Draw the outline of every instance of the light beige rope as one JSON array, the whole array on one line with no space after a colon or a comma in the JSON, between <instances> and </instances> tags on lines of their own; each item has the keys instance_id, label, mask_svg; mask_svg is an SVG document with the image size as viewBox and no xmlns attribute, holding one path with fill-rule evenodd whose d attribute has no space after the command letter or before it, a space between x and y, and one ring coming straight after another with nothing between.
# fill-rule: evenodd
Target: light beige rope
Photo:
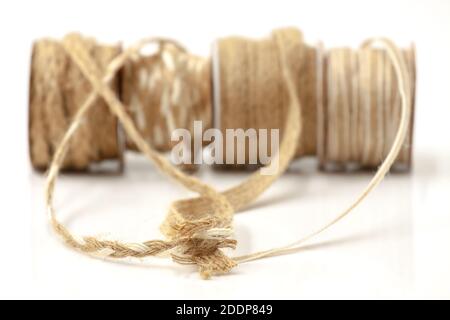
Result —
<instances>
[{"instance_id":1,"label":"light beige rope","mask_svg":"<svg viewBox=\"0 0 450 320\"><path fill-rule=\"evenodd\" d=\"M114 75L132 55L137 54L142 47L149 42L163 40L155 39L144 41L126 51L114 59L103 76L90 57L83 44L83 39L77 35L68 35L63 42L63 46L93 87L93 92L79 110L55 153L48 175L46 187L46 202L51 224L67 244L81 251L92 254L101 253L113 258L134 257L143 257L161 254L168 251L176 262L198 265L201 275L206 278L213 274L227 272L239 262L243 262L296 250L298 245L320 233L341 219L360 203L375 186L382 180L395 158L405 137L410 111L407 99L410 88L406 82L404 63L393 44L386 41L387 49L394 64L402 92L402 119L396 139L390 152L377 173L368 186L352 205L326 226L307 237L291 245L254 254L231 259L224 255L221 249L227 247L234 248L237 242L231 239L233 212L251 202L273 182L287 167L294 154L300 131L300 107L293 80L287 67L287 53L291 44L283 31L274 32L273 37L277 44L285 82L288 90L290 102L285 128L286 132L281 145L279 156L279 171L277 175L265 176L258 172L252 175L247 181L221 194L210 186L172 166L164 157L153 150L143 139L122 105L108 85ZM57 220L52 203L56 179L71 137L77 130L83 118L98 95L106 101L112 113L116 115L130 138L136 145L160 170L173 178L187 188L199 194L198 198L177 201L170 206L169 214L163 227L163 232L169 237L167 241L154 240L141 243L123 243L115 241L106 241L91 237L80 238L73 235Z\"/></svg>"},{"instance_id":2,"label":"light beige rope","mask_svg":"<svg viewBox=\"0 0 450 320\"><path fill-rule=\"evenodd\" d=\"M335 48L327 50L325 59L326 72L319 71L326 83L326 92L322 92L323 98L327 100L325 104L320 104L318 127L321 134L318 144L319 150L318 157L322 166L327 169L344 171L348 169L368 169L377 168L387 155L393 143L400 119L401 104L396 81L392 77L394 70L385 50L381 48L366 47L357 49L345 48ZM411 146L412 128L409 129L401 150L393 165L394 169L407 170L411 165ZM414 77L413 48L399 49L400 54L405 57L405 61L412 86L415 81ZM411 90L409 102L414 106L412 99L415 91Z\"/></svg>"},{"instance_id":3,"label":"light beige rope","mask_svg":"<svg viewBox=\"0 0 450 320\"><path fill-rule=\"evenodd\" d=\"M44 171L49 167L53 153L79 107L91 91L91 86L67 54L59 41L48 39L41 39L33 44L30 70L29 111L29 150L31 162L34 168ZM117 133L117 120L110 112L103 100L97 99L94 106L86 116L85 120L71 141L71 146L62 166L63 170L82 171L88 170L92 164L96 164L106 160L117 160L121 163L123 147ZM88 46L93 60L102 68L109 64L113 58L119 54L121 50L119 45L109 46L97 44L93 39L86 39L86 46ZM115 91L119 89L119 74L110 82Z\"/></svg>"},{"instance_id":4,"label":"light beige rope","mask_svg":"<svg viewBox=\"0 0 450 320\"><path fill-rule=\"evenodd\" d=\"M190 263L199 265L201 275L207 278L210 274L228 272L236 263L224 255L220 249L226 247L234 248L236 241L228 238L231 234L231 224L233 216L233 208L230 201L238 208L253 200L275 180L277 176L254 175L246 182L222 195L196 178L185 174L170 164L167 159L153 150L141 136L122 104L107 85L112 77L128 58L139 51L149 41L145 41L126 51L111 63L101 82L102 75L91 59L83 44L83 39L78 35L72 34L63 39L64 48L93 86L94 91L79 110L58 148L55 153L48 175L46 187L46 201L51 223L56 231L70 246L87 253L108 252L108 257L121 258L129 256L140 257L160 254L168 250L176 249L171 254L175 261L182 263ZM56 218L52 203L56 178L70 139L79 126L85 114L95 100L97 94L103 98L122 124L126 132L140 150L163 172L170 176L190 190L198 193L202 197L175 202L171 207L164 228L168 241L149 241L138 244L131 244L100 240L93 237L78 238L72 235ZM280 152L280 168L286 168L294 153L300 128L297 120L299 116L288 116L287 137L283 140ZM299 106L292 81L287 75L288 71L284 59L283 51L280 55L285 72L285 76L292 101L291 113L298 114ZM273 34L277 39L282 37L282 32Z\"/></svg>"},{"instance_id":5,"label":"light beige rope","mask_svg":"<svg viewBox=\"0 0 450 320\"><path fill-rule=\"evenodd\" d=\"M222 131L225 146L234 145L233 141L234 137L227 136L225 132L230 129L247 130L262 129L266 130L277 129L283 137L285 130L285 120L288 112L289 96L283 77L282 66L279 60L279 51L278 46L272 38L254 39L236 36L216 40L212 51L214 102L215 127ZM312 155L316 153L316 94L315 90L316 66L316 50L304 42L302 32L296 28L283 28L282 32L285 42L290 44L286 51L289 57L287 64L295 89L296 94L302 107L302 117L298 119L301 123L304 132L299 139L295 156ZM259 146L254 146L255 152L251 150L251 145L236 145L234 155L226 154L224 149L224 164L216 165L215 168L246 168L249 164L264 163L260 158ZM239 148L245 156L245 163L237 161ZM234 162L227 161L229 157L234 158ZM253 162L249 161L251 156Z\"/></svg>"},{"instance_id":6,"label":"light beige rope","mask_svg":"<svg viewBox=\"0 0 450 320\"><path fill-rule=\"evenodd\" d=\"M63 42L64 47L93 86L94 91L79 110L63 139L56 152L49 171L46 187L46 197L47 207L51 222L55 230L64 240L69 245L84 252L93 253L106 250L110 251L108 256L118 258L129 256L142 257L159 254L165 251L178 247L189 248L194 247L200 251L205 251L217 260L221 259L219 248L235 246L235 241L219 236L211 239L193 236L197 233L209 229L218 227L228 229L231 221L232 214L231 207L223 196L218 193L212 188L193 177L188 176L172 166L164 157L153 151L141 137L122 105L107 85L112 77L128 58L137 52L147 43L160 40L156 39L147 40L128 50L114 60L110 65L102 81L100 81L101 75L94 64L90 60L88 54L83 46L83 39L77 35L68 35ZM156 164L159 169L165 172L190 189L212 199L218 217L223 216L231 218L229 219L200 219L192 223L179 224L179 236L168 241L148 241L141 244L131 244L99 240L92 237L79 238L72 235L56 218L52 204L55 181L65 154L70 139L79 126L84 116L96 98L97 94L101 95L105 100L113 113L118 117L127 133L141 150ZM217 267L225 270L235 264L223 258L223 266ZM208 261L204 262L198 261L199 266L208 265Z\"/></svg>"},{"instance_id":7,"label":"light beige rope","mask_svg":"<svg viewBox=\"0 0 450 320\"><path fill-rule=\"evenodd\" d=\"M209 59L191 54L178 44L165 42L160 44L156 51L149 55L140 55L135 59L130 59L125 63L122 73L121 101L123 102L141 134L152 146L156 150L162 152L170 151L174 144L171 140L171 135L174 129L185 128L193 134L192 123L196 120L201 120L204 130L211 128L211 104L210 94L211 88L209 64ZM133 142L129 141L127 147L132 150L137 150Z\"/></svg>"},{"instance_id":8,"label":"light beige rope","mask_svg":"<svg viewBox=\"0 0 450 320\"><path fill-rule=\"evenodd\" d=\"M298 251L304 243L310 240L323 232L341 220L346 216L363 201L374 188L382 181L394 162L400 151L408 131L409 121L411 114L411 104L409 100L411 96L411 79L408 73L405 58L393 42L387 39L382 38L378 39L372 39L363 44L362 48L367 48L375 44L379 44L384 47L393 65L397 78L399 91L401 99L401 117L399 127L392 146L388 154L370 182L351 204L329 222L310 234L288 245L255 253L238 257L234 260L240 263L246 262L267 257L291 253Z\"/></svg>"}]
</instances>

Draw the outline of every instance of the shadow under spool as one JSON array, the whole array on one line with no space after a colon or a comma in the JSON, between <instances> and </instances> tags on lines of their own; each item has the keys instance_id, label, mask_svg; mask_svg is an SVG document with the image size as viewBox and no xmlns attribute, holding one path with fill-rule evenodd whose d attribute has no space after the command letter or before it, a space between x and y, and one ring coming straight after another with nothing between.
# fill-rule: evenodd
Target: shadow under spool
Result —
<instances>
[{"instance_id":1,"label":"shadow under spool","mask_svg":"<svg viewBox=\"0 0 450 320\"><path fill-rule=\"evenodd\" d=\"M176 46L164 45L159 52L151 56L143 55L127 62L112 83L112 87L126 106L140 132L153 147L162 152L170 150L170 127L185 128L192 132L193 120L202 120L205 130L213 126L223 131L227 128L280 129L281 136L288 100L284 87L275 43L271 37L258 40L233 37L216 41L213 47L211 60L191 55ZM396 79L384 63L382 72L363 90L360 85L355 89L356 77L367 78L367 70L379 70L380 59L363 57L355 67L352 57L359 54L361 50L342 48L324 50L321 45L311 46L301 41L301 47L290 48L290 55L298 55L298 59L292 59L291 71L295 79L302 108L303 133L299 139L296 157L317 156L321 170L345 170L351 168L375 169L383 160L391 144L398 125L400 106ZM48 168L54 150L68 127L71 118L90 93L91 87L57 41L45 39L34 43L31 64L29 112L29 141L31 162L34 168L44 170ZM102 100L98 99L82 126L73 139L62 170L90 171L99 163L114 159L122 169L124 149L136 150L133 144L120 136L119 124ZM121 52L120 46L101 46L91 39L86 39L92 48L91 53L102 70ZM412 115L409 134L393 168L408 171L412 166ZM403 51L410 71L413 95L411 100L414 108L415 76L415 51L412 47ZM342 101L355 95L353 91L358 91L358 99L362 101L370 96L370 103L349 104ZM345 69L334 68L334 63L343 56ZM288 36L303 37L298 30L289 28ZM242 168L247 166L223 164L215 168ZM372 50L369 56L383 55L382 51ZM347 83L344 91L341 83ZM392 78L387 81L388 73Z\"/></svg>"}]
</instances>

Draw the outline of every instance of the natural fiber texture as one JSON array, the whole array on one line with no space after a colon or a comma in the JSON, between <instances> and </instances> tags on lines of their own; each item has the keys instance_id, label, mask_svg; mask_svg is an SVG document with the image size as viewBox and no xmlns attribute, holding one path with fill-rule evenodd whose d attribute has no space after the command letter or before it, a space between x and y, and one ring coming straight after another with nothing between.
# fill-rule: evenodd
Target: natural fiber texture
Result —
<instances>
[{"instance_id":1,"label":"natural fiber texture","mask_svg":"<svg viewBox=\"0 0 450 320\"><path fill-rule=\"evenodd\" d=\"M289 102L289 96L283 80L282 66L278 58L279 53L276 43L270 39L256 40L238 37L224 38L216 42L217 54L213 55L213 59L217 59L218 67L218 81L214 84L218 89L220 98L216 101L215 110L219 115L215 126L222 130L224 138L224 145L228 145L225 133L225 129L280 129L282 136ZM291 43L295 43L297 47L292 49L295 54L289 62L288 68L292 76L296 92L303 107L301 122L305 132L299 138L296 152L296 156L315 154L316 144L316 95L317 91L315 86L316 62L315 50L304 43L300 32L293 28L286 33ZM249 164L249 145L245 146L246 154L245 164ZM235 160L231 166L236 167L240 166ZM270 136L267 142L270 146ZM242 147L236 145L235 149Z\"/></svg>"},{"instance_id":2,"label":"natural fiber texture","mask_svg":"<svg viewBox=\"0 0 450 320\"><path fill-rule=\"evenodd\" d=\"M175 261L184 264L194 264L198 266L202 276L207 278L213 274L229 272L237 263L253 260L264 257L295 251L300 244L322 232L340 220L362 201L374 187L380 183L399 153L407 133L411 110L411 85L404 58L390 41L386 40L379 41L385 46L389 57L393 63L398 82L402 105L402 110L399 128L391 149L376 174L369 184L350 206L328 224L299 241L288 246L231 259L222 252L222 248L234 248L237 242L229 237L232 235L232 222L234 212L247 205L258 197L288 166L296 151L302 123L302 114L294 78L289 67L296 60L305 58L301 37L295 29L276 30L270 39L265 41L272 41L277 53L274 57L280 66L283 81L290 102L287 106L283 138L278 156L279 170L276 175L262 175L260 170L253 174L246 181L231 189L221 193L194 177L187 175L172 165L149 145L135 126L125 107L108 85L125 62L137 55L142 46L149 42L162 42L158 39L146 40L127 50L113 60L104 73L96 65L90 56L85 40L77 35L68 35L61 45L92 86L93 92L79 109L55 153L49 172L46 187L46 201L50 219L54 228L67 244L83 252L116 258L133 257L143 257L169 253ZM80 238L73 235L57 220L52 203L56 178L62 164L71 138L80 127L88 111L92 108L97 96L102 97L112 112L119 120L131 141L163 172L190 190L197 193L200 197L174 202L170 208L169 213L162 227L163 232L167 237L166 241L155 240L142 243L123 243L103 240L91 237Z\"/></svg>"},{"instance_id":3,"label":"natural fiber texture","mask_svg":"<svg viewBox=\"0 0 450 320\"><path fill-rule=\"evenodd\" d=\"M140 55L126 62L123 69L122 101L128 110L143 137L158 151L170 151L173 146L171 139L171 134L175 128L187 128L193 136L192 123L196 120L202 121L204 130L211 128L211 111L210 64L208 59L190 54L180 45L172 42L161 42L157 49L156 53L149 55ZM128 139L127 143L129 148L136 150L134 143Z\"/></svg>"},{"instance_id":4,"label":"natural fiber texture","mask_svg":"<svg viewBox=\"0 0 450 320\"><path fill-rule=\"evenodd\" d=\"M49 165L54 152L77 110L90 93L91 87L59 42L48 39L38 41L34 45L31 66L29 123L30 157L34 167L44 171ZM104 160L113 159L121 161L123 148L120 144L117 134L117 120L109 111L103 100L97 99L72 140L68 153L61 167L65 169L76 170L87 170L91 164ZM100 69L104 70L111 60L119 54L121 50L119 46L102 46L97 44L91 39L86 39L85 44L91 58ZM111 87L116 91L118 87L118 76L111 83Z\"/></svg>"},{"instance_id":5,"label":"natural fiber texture","mask_svg":"<svg viewBox=\"0 0 450 320\"><path fill-rule=\"evenodd\" d=\"M236 263L222 253L221 248L236 246L236 241L228 238L232 232L233 206L239 208L253 200L278 177L255 174L244 183L224 194L218 193L211 187L173 167L165 158L153 150L142 137L126 112L125 108L107 85L113 76L126 60L133 56L142 45L128 50L113 61L101 82L102 74L91 60L85 47L83 39L77 35L68 35L63 42L64 48L93 86L94 92L79 110L56 152L49 172L46 191L48 212L53 226L68 245L87 253L102 253L114 258L121 258L129 256L140 257L160 254L169 250L175 261L198 265L202 276L206 278L212 274L228 272ZM113 114L117 116L127 134L141 151L152 160L159 169L176 180L187 188L199 194L199 198L175 202L171 207L163 229L168 241L150 241L138 244L126 244L96 239L92 237L77 238L72 235L56 218L52 204L55 181L71 137L76 131L95 98L98 93L108 104ZM286 131L290 133L284 138L280 151L280 174L287 166L293 156L299 132L299 106L294 87L284 58L290 50L291 45L281 31L274 34L280 49L279 57L282 62L285 77L292 101L287 118Z\"/></svg>"},{"instance_id":6,"label":"natural fiber texture","mask_svg":"<svg viewBox=\"0 0 450 320\"><path fill-rule=\"evenodd\" d=\"M139 54L126 62L115 78L113 89L123 103L142 136L156 151L167 152L173 145L170 136L174 128L186 128L193 134L193 120L201 120L204 131L212 126L213 113L211 91L217 92L214 102L214 126L224 131L228 129L282 129L288 102L286 91L282 84L281 66L277 61L277 48L269 38L258 41L237 37L217 40L212 60L214 81L210 81L210 59L189 54L179 43L160 41L154 54ZM297 56L289 66L303 110L302 125L305 131L299 138L295 157L317 155L322 170L340 170L378 167L386 155L393 140L400 116L400 101L392 70L383 51L376 49L355 50L348 48L323 49L321 45L313 47L301 42L303 57ZM30 153L33 166L38 169L46 170L54 151L76 110L89 93L90 87L57 41L41 40L34 45L30 89ZM72 141L62 169L87 170L92 164L108 159L122 160L122 139L118 139L117 122L100 98L96 103L103 106L93 109ZM119 47L100 46L89 40L90 54L102 69L120 51ZM412 128L393 167L410 170L412 161ZM412 80L411 103L414 111L415 55L412 47L403 51ZM249 163L250 148L247 143L245 164L218 164L217 168L254 168ZM191 157L200 153L199 146L191 142ZM128 149L138 150L132 140L125 135ZM179 166L191 170L196 169L196 164ZM243 146L235 144L235 156ZM292 32L291 37L300 37L299 32ZM225 134L225 146L229 145Z\"/></svg>"},{"instance_id":7,"label":"natural fiber texture","mask_svg":"<svg viewBox=\"0 0 450 320\"><path fill-rule=\"evenodd\" d=\"M303 244L327 230L345 217L364 200L375 187L379 185L389 171L400 152L403 144L407 136L410 124L410 120L412 111L411 104L412 91L411 76L409 73L405 57L392 41L383 38L367 40L361 47L366 50L372 46L381 46L387 54L393 66L396 77L401 103L401 113L398 130L392 145L386 157L369 183L355 199L355 200L330 221L321 227L304 237L288 245L251 254L235 258L238 263L248 262L254 260L268 257L297 252L301 248Z\"/></svg>"},{"instance_id":8,"label":"natural fiber texture","mask_svg":"<svg viewBox=\"0 0 450 320\"><path fill-rule=\"evenodd\" d=\"M322 148L318 158L321 165L336 169L345 169L350 165L354 167L373 168L379 166L389 151L394 140L401 116L401 102L398 88L394 74L394 70L385 51L379 48L362 48L358 50L353 50L349 48L338 48L329 50L326 54L323 76L325 89L321 94L326 102L321 107L320 111L321 117L318 127L322 134L318 143ZM395 164L399 168L409 168L411 164L411 147L412 129L410 128L404 143ZM404 56L411 84L415 83L414 52L412 48L401 52ZM414 90L412 88L409 100L412 108L413 104Z\"/></svg>"}]
</instances>

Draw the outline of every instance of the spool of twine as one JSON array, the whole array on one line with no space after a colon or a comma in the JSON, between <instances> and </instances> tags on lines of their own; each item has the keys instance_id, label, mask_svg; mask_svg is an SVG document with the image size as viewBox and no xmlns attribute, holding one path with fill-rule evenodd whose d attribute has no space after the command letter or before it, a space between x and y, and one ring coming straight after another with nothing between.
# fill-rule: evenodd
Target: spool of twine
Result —
<instances>
[{"instance_id":1,"label":"spool of twine","mask_svg":"<svg viewBox=\"0 0 450 320\"><path fill-rule=\"evenodd\" d=\"M325 51L321 45L313 47L302 42L303 57L299 54L293 58L290 67L302 107L302 121L303 133L298 142L296 157L311 155L318 157L320 168L325 170L368 169L376 168L381 164L394 140L401 112L401 104L393 68L384 50L373 48L356 49L344 48L334 48ZM214 88L215 92L214 109L216 114L214 127L221 128L226 144L235 145L235 156L237 147L236 141L227 141L225 131L229 129L279 129L283 135L283 123L288 102L286 91L283 85L280 65L276 63L276 47L270 40L258 41L235 37L217 41L213 52ZM410 130L394 167L403 170L411 168L412 130L410 126ZM415 55L413 47L401 51L406 58L410 82L415 84ZM232 162L217 166L239 168L250 166L239 165L236 155ZM248 144L238 147L245 148L246 156L245 163L248 165L250 148ZM415 90L413 86L410 99L413 111ZM292 37L302 37L298 31L290 33ZM412 124L414 112L411 117Z\"/></svg>"},{"instance_id":2,"label":"spool of twine","mask_svg":"<svg viewBox=\"0 0 450 320\"><path fill-rule=\"evenodd\" d=\"M29 135L30 157L33 167L39 170L47 170L56 149L80 105L85 101L92 89L89 83L65 51L59 41L44 39L34 43L32 54L29 97ZM123 148L123 142L119 139L117 118L110 113L108 107L102 99L96 99L94 108L90 110L71 142L70 147L61 168L66 170L85 171L93 164L110 159L118 161L121 167ZM107 66L121 51L120 46L108 46L97 44L93 39L83 38L85 45L89 50L90 56L94 61L103 72ZM111 88L117 92L119 88L120 76L116 75L111 83Z\"/></svg>"},{"instance_id":3,"label":"spool of twine","mask_svg":"<svg viewBox=\"0 0 450 320\"><path fill-rule=\"evenodd\" d=\"M282 29L273 31L270 37L261 40L257 43L250 41L238 42L237 47L228 45L222 46L219 42L219 47L228 48L230 57L234 57L233 52L254 46L251 50L261 59L267 59L266 53L259 50L274 50L272 63L279 66L280 85L279 96L272 100L285 106L285 114L282 139L278 155L279 166L275 175L263 175L263 167L241 183L222 192L192 176L188 175L173 165L148 142L136 125L127 108L122 102L119 94L110 86L116 75L126 63L136 57L144 45L160 41L156 39L145 40L125 50L110 62L104 72L92 56L90 47L82 37L76 34L66 35L61 44L64 51L92 87L92 91L78 109L55 151L48 173L45 190L47 210L52 227L67 245L88 254L116 259L130 257L144 257L170 254L173 260L181 264L192 264L198 266L201 275L206 279L215 274L226 273L239 264L261 258L295 252L307 241L317 236L348 215L383 179L400 153L407 137L411 119L413 90L412 81L405 55L388 39L372 39L362 45L363 51L377 44L382 46L394 70L401 106L398 128L389 151L369 183L344 210L340 211L332 220L295 242L285 246L238 257L228 257L222 249L236 247L237 241L232 238L234 213L249 205L285 171L298 150L299 138L302 134L304 120L303 113L305 107L301 105L298 90L298 79L295 72L307 54L301 33L294 29ZM158 169L199 196L176 201L171 206L161 229L167 239L134 243L106 240L96 237L75 235L58 220L53 206L54 190L57 176L64 163L70 143L82 127L86 117L93 109L99 97L104 100L110 111L117 118L131 142L154 163ZM257 79L259 71L248 72L246 90L260 92L259 86L266 86L265 81L271 81L270 77ZM372 111L372 103L364 105ZM236 40L225 39L225 44ZM247 98L249 102L254 105L253 99ZM224 65L230 65L231 61L225 61ZM334 120L323 120L327 123Z\"/></svg>"},{"instance_id":4,"label":"spool of twine","mask_svg":"<svg viewBox=\"0 0 450 320\"><path fill-rule=\"evenodd\" d=\"M193 135L193 124L195 120L202 121L205 130L211 127L212 113L210 91L210 64L208 59L190 54L181 46L173 43L160 42L158 51L151 55L139 55L125 63L123 70L122 99L139 130L145 139L158 151L170 151L174 144L171 140L171 133L178 128L188 129ZM133 142L127 139L127 147L133 150L137 149Z\"/></svg>"},{"instance_id":5,"label":"spool of twine","mask_svg":"<svg viewBox=\"0 0 450 320\"><path fill-rule=\"evenodd\" d=\"M362 48L358 49L344 48L334 48L322 53L322 66L318 67L319 73L318 91L321 98L318 105L318 112L319 116L317 124L318 134L317 146L319 163L323 169L334 170L344 170L348 168L377 168L386 157L394 140L397 129L399 125L401 112L401 101L394 70L385 50L377 48ZM397 170L410 170L412 162L412 125L414 121L415 71L415 50L412 46L402 50L407 66L408 77L412 87L410 100L412 112L407 136L394 166Z\"/></svg>"},{"instance_id":6,"label":"spool of twine","mask_svg":"<svg viewBox=\"0 0 450 320\"><path fill-rule=\"evenodd\" d=\"M249 145L238 146L235 141L227 141L226 129L280 129L283 136L283 126L289 101L287 90L283 83L282 67L277 59L278 51L277 45L269 38L260 41L239 37L231 37L216 41L213 53L213 62L215 66L213 79L217 79L214 83L215 100L214 110L217 115L214 126L222 130L225 141L224 145L235 144L235 156L239 147L245 147L246 153L246 164L249 164ZM295 43L299 46L292 51L289 68L302 106L302 120L303 134L299 138L295 156L312 155L316 153L317 92L316 87L316 53L314 49L303 42L301 33L297 29L291 28L287 34L294 39L301 39ZM239 167L235 158L232 165L227 162L227 166ZM268 136L268 145L272 142ZM267 150L269 156L271 150ZM261 164L260 158L257 163ZM255 153L259 155L258 149Z\"/></svg>"},{"instance_id":7,"label":"spool of twine","mask_svg":"<svg viewBox=\"0 0 450 320\"><path fill-rule=\"evenodd\" d=\"M281 67L276 62L277 47L269 40L257 41L240 37L217 40L213 46L212 60L190 54L176 42L158 41L158 50L152 55L138 54L126 62L113 85L143 137L159 152L168 152L174 144L171 140L171 134L175 128L188 129L193 137L193 121L200 120L205 130L211 127L219 128L224 134L224 148L230 144L225 133L226 129L280 129L281 134L288 101L286 90L282 85ZM399 123L400 101L392 68L384 51L374 48L361 49L341 48L324 49L321 45L311 46L302 41L303 56L294 57L290 66L303 110L302 124L304 133L299 139L295 157L317 156L320 168L325 170L366 169L377 168L386 156ZM89 86L64 53L57 41L43 40L36 42L33 52L30 92L30 153L33 166L39 169L47 169L54 150L76 109L86 97ZM85 170L93 163L107 159L121 160L123 147L117 137L117 122L100 99L96 103L103 105L87 116L86 123L73 141L63 169ZM234 144L234 160L227 162L225 158L216 168L249 168L251 150L248 145ZM393 167L407 171L412 165L412 128ZM103 67L121 48L96 45L92 40L87 40L93 48L92 53ZM414 111L415 57L414 47L403 50L412 84L411 103ZM237 148L245 148L245 165L238 164ZM126 148L137 151L136 145L126 136ZM202 151L193 149L195 145L191 140L191 156ZM292 37L302 37L298 30L292 29ZM192 165L185 165L184 169L196 169ZM411 125L415 118L412 112Z\"/></svg>"}]
</instances>

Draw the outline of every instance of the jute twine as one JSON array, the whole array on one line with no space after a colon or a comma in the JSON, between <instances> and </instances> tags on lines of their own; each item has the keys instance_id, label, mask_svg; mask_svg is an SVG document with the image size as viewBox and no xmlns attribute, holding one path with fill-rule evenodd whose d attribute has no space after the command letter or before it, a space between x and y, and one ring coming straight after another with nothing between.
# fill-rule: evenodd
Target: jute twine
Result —
<instances>
[{"instance_id":1,"label":"jute twine","mask_svg":"<svg viewBox=\"0 0 450 320\"><path fill-rule=\"evenodd\" d=\"M126 62L123 69L122 94L122 100L142 135L157 151L170 151L174 144L171 140L171 134L175 129L182 128L188 129L193 136L192 124L194 120L202 121L205 130L211 127L211 111L210 64L208 59L190 54L180 44L165 41L160 43L156 53L149 55L141 54ZM136 150L136 147L132 141L127 141L128 148Z\"/></svg>"},{"instance_id":2,"label":"jute twine","mask_svg":"<svg viewBox=\"0 0 450 320\"><path fill-rule=\"evenodd\" d=\"M214 89L217 95L215 102L214 110L217 115L214 127L221 129L224 137L224 145L230 144L225 133L227 129L275 129L280 129L282 136L289 103L289 95L283 80L283 72L281 63L278 58L279 50L276 43L269 38L256 41L251 39L240 37L230 37L216 41L212 58L217 66L215 71L217 79L214 83ZM299 136L295 156L312 155L316 153L317 94L316 89L316 50L308 45L304 41L298 42L303 37L299 30L292 28L287 34L292 38L291 42L296 43L295 53L290 62L289 68L298 98L302 106L302 116L298 120L302 123L303 134ZM250 147L246 145L246 164L249 163ZM236 160L231 164L227 163L228 167L240 167ZM237 148L242 146L235 145L235 158L237 153ZM270 145L271 140L269 135L267 144ZM257 148L256 154L260 154ZM257 159L260 164L261 159Z\"/></svg>"},{"instance_id":3,"label":"jute twine","mask_svg":"<svg viewBox=\"0 0 450 320\"><path fill-rule=\"evenodd\" d=\"M38 41L34 44L31 65L30 93L29 110L29 132L30 158L34 167L41 170L47 169L53 155L72 118L91 91L90 85L59 42L48 39ZM117 119L110 113L106 104L102 99L97 99L93 102L95 106L88 113L70 143L74 147L70 148L61 167L68 170L86 170L90 164L110 159L122 160L123 146L120 142L117 131ZM120 46L107 46L99 45L92 39L85 39L85 45L92 59L103 70L121 51ZM115 75L110 84L111 88L117 92L119 85L119 77Z\"/></svg>"},{"instance_id":4,"label":"jute twine","mask_svg":"<svg viewBox=\"0 0 450 320\"><path fill-rule=\"evenodd\" d=\"M401 116L401 101L393 67L386 51L379 48L369 48L365 47L357 50L346 48L337 48L329 50L325 53L326 57L320 60L325 62L320 75L322 83L320 96L326 98L325 102L320 104L318 112L320 116L318 123L319 140L318 145L318 156L321 166L337 169L344 169L350 166L366 168L373 168L378 166L387 155L394 140ZM404 143L395 163L397 169L405 170L411 168L411 159L412 127L410 126ZM404 57L411 87L415 82L415 58L414 47L400 51ZM412 87L410 99L411 108L414 108L414 88ZM409 122L413 123L413 111Z\"/></svg>"},{"instance_id":5,"label":"jute twine","mask_svg":"<svg viewBox=\"0 0 450 320\"><path fill-rule=\"evenodd\" d=\"M303 133L299 138L295 157L317 155L321 169L332 171L342 171L377 168L386 156L394 140L399 123L401 111L400 99L393 69L385 51L379 48L334 48L325 50L322 45L314 47L302 42L303 57L299 57L289 66L302 107L302 120ZM214 101L214 109L215 113L214 126L221 129L227 146L233 143L225 134L226 129L279 129L283 135L283 123L288 103L287 95L282 80L281 67L276 61L277 49L270 40L256 41L239 37L232 37L215 42L213 53ZM235 140L235 158L233 162L215 166L222 168L249 168L249 154L259 154L257 150L253 153L248 143L244 146L238 145ZM411 166L412 129L410 129L395 164L395 169L408 170ZM415 60L414 47L400 50L405 57L411 85L415 84ZM246 154L245 165L238 165L236 148L245 148ZM410 98L411 107L414 107L414 86ZM413 113L411 113L411 123L413 123ZM300 36L293 33L294 38Z\"/></svg>"},{"instance_id":6,"label":"jute twine","mask_svg":"<svg viewBox=\"0 0 450 320\"><path fill-rule=\"evenodd\" d=\"M223 192L219 192L209 185L171 165L167 159L151 147L143 137L118 97L111 88L110 84L118 70L128 61L138 54L141 48L148 43L163 41L159 39L145 40L119 54L107 67L104 73L90 56L85 39L76 34L68 35L62 42L62 47L92 86L92 93L79 109L55 152L49 171L46 186L46 201L48 212L52 226L68 245L88 254L95 254L114 258L155 256L168 253L177 263L198 265L201 276L208 279L212 274L227 273L238 264L257 259L296 251L303 243L327 229L343 218L365 198L373 188L379 184L389 170L400 151L407 134L411 110L411 85L404 57L391 41L384 39L371 40L362 45L365 49L374 44L381 44L392 63L396 75L402 106L399 127L391 148L375 175L366 187L346 209L341 212L331 221L306 237L286 246L239 257L230 258L223 253L222 248L235 248L237 241L231 238L233 214L253 201L276 180L288 166L296 151L298 140L302 127L302 113L295 83L290 66L295 64L299 56L304 57L302 41L297 31L291 29L275 30L270 39L273 43L277 53L274 57L279 64L289 103L286 114L283 137L278 155L279 169L276 175L262 175L259 170L237 186ZM171 206L162 227L167 240L153 240L140 243L124 243L116 241L107 241L93 237L79 237L74 235L62 224L57 220L52 203L56 179L63 163L71 139L80 128L86 115L99 97L104 100L112 113L117 117L129 138L157 167L161 171L188 189L198 194L198 197L176 201Z\"/></svg>"},{"instance_id":7,"label":"jute twine","mask_svg":"<svg viewBox=\"0 0 450 320\"><path fill-rule=\"evenodd\" d=\"M226 129L279 129L282 136L288 101L282 80L281 67L276 58L277 48L270 39L255 40L238 37L216 40L210 59L190 54L179 44L172 41L160 41L152 53L141 53L128 60L116 75L113 87L144 138L156 151L167 152L174 146L170 136L175 128L189 129L192 138L194 120L201 121L204 130L213 127L221 129L224 134ZM401 111L400 100L391 65L384 51L376 48L357 49L349 48L324 49L322 45L312 46L302 42L303 57L297 56L289 66L296 86L297 94L303 107L302 125L304 132L299 138L295 157L317 156L321 170L376 169L385 157L394 139ZM78 107L88 97L90 86L57 41L45 39L34 44L30 88L30 151L33 167L46 171L56 147L60 141ZM80 130L73 139L62 168L66 170L89 170L109 159L117 160L121 165L123 148L138 151L131 139L124 135L126 142L124 146L119 123L109 112L101 98L95 103L103 106L93 109ZM412 162L412 128L414 111L415 53L413 47L403 50L411 79L411 127L393 169L410 170ZM250 162L249 155L260 155L258 148L253 154L247 141L247 145L233 144L235 148L233 163L224 160L214 168L256 168ZM111 59L120 52L120 48L100 45L91 40L90 54L102 71ZM236 160L237 148L244 148L245 164L241 166ZM191 159L200 153L201 145L191 142ZM196 165L181 165L184 170L196 170ZM225 136L225 148L231 145ZM269 134L267 143L270 147L271 138ZM297 38L299 32L291 34Z\"/></svg>"}]
</instances>

